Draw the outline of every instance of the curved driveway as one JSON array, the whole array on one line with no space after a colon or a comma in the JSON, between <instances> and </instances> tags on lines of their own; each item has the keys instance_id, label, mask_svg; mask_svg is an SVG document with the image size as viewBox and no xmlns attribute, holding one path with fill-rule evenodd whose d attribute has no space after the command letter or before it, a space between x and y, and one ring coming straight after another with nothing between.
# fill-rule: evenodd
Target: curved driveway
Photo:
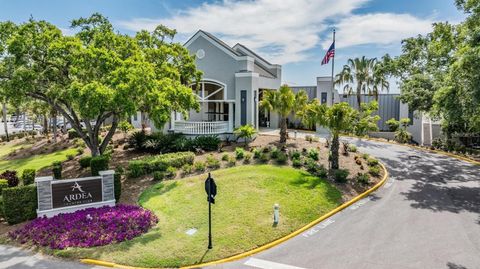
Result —
<instances>
[{"instance_id":1,"label":"curved driveway","mask_svg":"<svg viewBox=\"0 0 480 269\"><path fill-rule=\"evenodd\" d=\"M480 167L457 159L391 144L343 138L357 145L360 151L368 153L380 159L386 166L390 173L390 177L386 184L371 196L362 200L306 232L275 247L250 257L230 263L217 265L211 268L265 268L274 269L331 268L335 269L350 268L354 269L369 268L422 268L473 269L480 268Z\"/></svg>"}]
</instances>

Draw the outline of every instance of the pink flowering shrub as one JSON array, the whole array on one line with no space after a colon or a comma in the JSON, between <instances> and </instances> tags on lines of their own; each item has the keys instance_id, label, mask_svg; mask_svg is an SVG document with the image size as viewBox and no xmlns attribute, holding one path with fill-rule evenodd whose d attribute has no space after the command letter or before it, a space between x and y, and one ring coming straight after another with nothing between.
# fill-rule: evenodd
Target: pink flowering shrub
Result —
<instances>
[{"instance_id":1,"label":"pink flowering shrub","mask_svg":"<svg viewBox=\"0 0 480 269\"><path fill-rule=\"evenodd\" d=\"M77 211L73 213L60 214L51 218L42 217L38 218L21 228L9 233L9 237L23 244L28 243L39 246L49 247L52 249L64 249L70 247L88 247L101 246L133 239L135 237L145 233L158 222L157 217L150 211L140 207L131 205L118 205L114 207L91 208Z\"/></svg>"}]
</instances>

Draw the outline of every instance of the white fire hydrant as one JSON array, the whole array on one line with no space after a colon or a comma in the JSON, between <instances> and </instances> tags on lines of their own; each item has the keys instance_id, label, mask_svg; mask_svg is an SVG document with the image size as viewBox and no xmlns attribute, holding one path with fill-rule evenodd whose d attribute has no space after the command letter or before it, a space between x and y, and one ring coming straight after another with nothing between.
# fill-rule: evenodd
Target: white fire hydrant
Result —
<instances>
[{"instance_id":1,"label":"white fire hydrant","mask_svg":"<svg viewBox=\"0 0 480 269\"><path fill-rule=\"evenodd\" d=\"M274 224L278 224L279 222L279 206L278 204L274 204L273 222Z\"/></svg>"}]
</instances>

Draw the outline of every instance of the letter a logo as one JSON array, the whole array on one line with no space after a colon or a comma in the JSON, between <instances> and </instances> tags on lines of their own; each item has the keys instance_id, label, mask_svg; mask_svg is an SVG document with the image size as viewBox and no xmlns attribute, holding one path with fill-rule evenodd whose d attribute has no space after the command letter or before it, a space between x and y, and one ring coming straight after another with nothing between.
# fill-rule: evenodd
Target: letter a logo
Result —
<instances>
[{"instance_id":1,"label":"letter a logo","mask_svg":"<svg viewBox=\"0 0 480 269\"><path fill-rule=\"evenodd\" d=\"M81 192L84 193L84 191L82 189L81 185L78 184L78 182L74 182L76 183L72 186L72 191L74 191L76 189Z\"/></svg>"}]
</instances>

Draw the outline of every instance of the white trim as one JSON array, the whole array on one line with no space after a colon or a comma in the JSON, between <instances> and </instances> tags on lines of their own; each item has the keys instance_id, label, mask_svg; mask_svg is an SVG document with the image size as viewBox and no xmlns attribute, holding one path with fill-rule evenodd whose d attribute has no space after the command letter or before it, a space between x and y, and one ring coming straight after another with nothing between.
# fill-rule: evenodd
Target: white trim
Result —
<instances>
[{"instance_id":1,"label":"white trim","mask_svg":"<svg viewBox=\"0 0 480 269\"><path fill-rule=\"evenodd\" d=\"M187 49L197 38L202 37L221 50L236 60L239 61L241 60L254 61L254 58L250 56L238 56L234 54L234 53L218 43L218 42L202 32L203 31L198 31L194 36L190 38L190 40L186 43L184 45Z\"/></svg>"},{"instance_id":2,"label":"white trim","mask_svg":"<svg viewBox=\"0 0 480 269\"><path fill-rule=\"evenodd\" d=\"M212 82L212 84L218 84L218 86L223 87L224 93L224 97L222 98L226 99L227 97L227 85L224 83L220 81L214 79L208 78L204 78L198 83L201 84L202 97L197 94L195 94L200 100L198 101L206 101L207 96L206 98L204 95L204 83L207 82ZM194 83L193 82L190 86L194 85Z\"/></svg>"},{"instance_id":3,"label":"white trim","mask_svg":"<svg viewBox=\"0 0 480 269\"><path fill-rule=\"evenodd\" d=\"M253 57L255 60L256 61L260 62L261 64L270 69L276 69L281 68L281 65L275 64L271 64L266 62L265 60L255 56L251 54L251 52L242 45L238 43L233 47L234 50L239 49L243 51L245 53L252 56L249 57Z\"/></svg>"},{"instance_id":4,"label":"white trim","mask_svg":"<svg viewBox=\"0 0 480 269\"><path fill-rule=\"evenodd\" d=\"M198 100L198 102L203 103L233 103L236 101L231 99L227 99L225 100Z\"/></svg>"},{"instance_id":5,"label":"white trim","mask_svg":"<svg viewBox=\"0 0 480 269\"><path fill-rule=\"evenodd\" d=\"M259 74L258 73L250 72L242 72L240 73L235 73L235 77L259 77Z\"/></svg>"}]
</instances>

